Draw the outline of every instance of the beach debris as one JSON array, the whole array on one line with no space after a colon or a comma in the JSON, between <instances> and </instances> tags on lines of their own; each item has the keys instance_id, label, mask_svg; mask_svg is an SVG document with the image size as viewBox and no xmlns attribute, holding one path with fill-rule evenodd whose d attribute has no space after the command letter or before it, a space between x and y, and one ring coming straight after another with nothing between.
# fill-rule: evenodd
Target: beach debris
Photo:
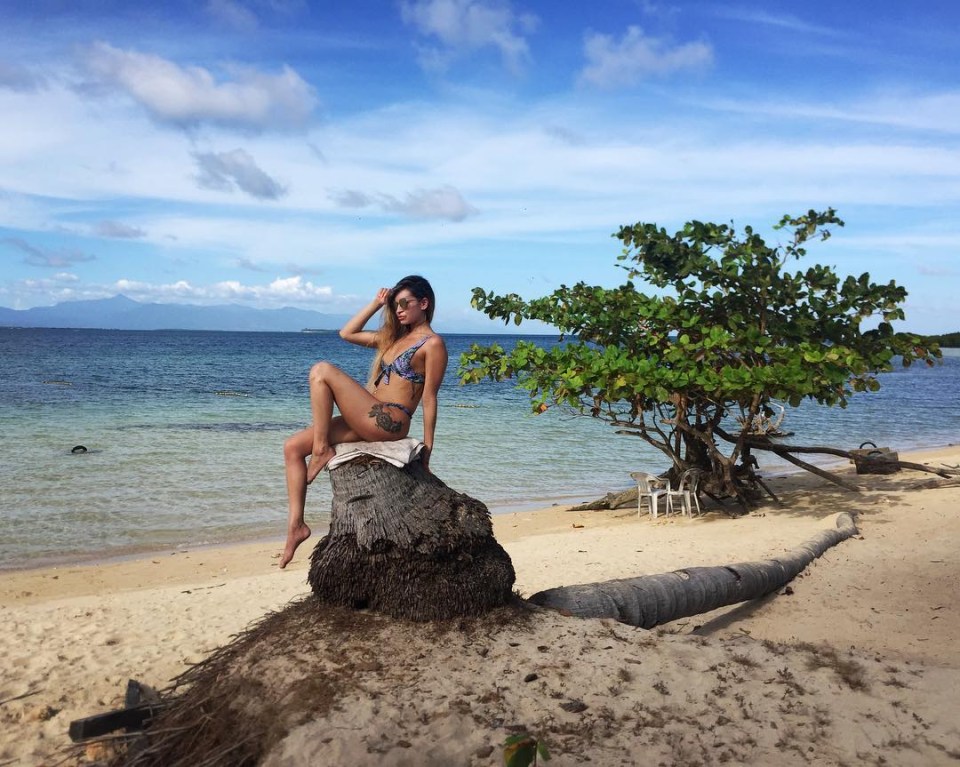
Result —
<instances>
[{"instance_id":1,"label":"beach debris","mask_svg":"<svg viewBox=\"0 0 960 767\"><path fill-rule=\"evenodd\" d=\"M887 474L899 472L901 468L897 452L886 447L878 448L873 441L863 441L858 449L850 451L851 458L854 463L857 474Z\"/></svg>"},{"instance_id":2,"label":"beach debris","mask_svg":"<svg viewBox=\"0 0 960 767\"><path fill-rule=\"evenodd\" d=\"M84 756L87 761L93 763L103 763L107 760L113 758L116 754L116 746L111 743L103 741L95 741L85 745L84 750Z\"/></svg>"},{"instance_id":3,"label":"beach debris","mask_svg":"<svg viewBox=\"0 0 960 767\"><path fill-rule=\"evenodd\" d=\"M83 454L88 452L88 449L83 445L75 445L71 450L71 454Z\"/></svg>"},{"instance_id":4,"label":"beach debris","mask_svg":"<svg viewBox=\"0 0 960 767\"><path fill-rule=\"evenodd\" d=\"M752 435L769 437L790 436L793 432L784 432L779 429L785 417L785 407L778 403L771 403L772 407L768 406L764 412L759 412L750 419L749 414L743 412L735 417L742 430ZM780 410L779 414L774 415L772 408L776 406Z\"/></svg>"},{"instance_id":5,"label":"beach debris","mask_svg":"<svg viewBox=\"0 0 960 767\"><path fill-rule=\"evenodd\" d=\"M191 589L181 591L180 593L185 594L191 594L195 591L206 590L223 587L227 583L222 583L213 585L200 587L195 587Z\"/></svg>"},{"instance_id":6,"label":"beach debris","mask_svg":"<svg viewBox=\"0 0 960 767\"><path fill-rule=\"evenodd\" d=\"M582 701L577 699L572 699L559 705L565 711L572 713L580 713L586 710L589 706Z\"/></svg>"},{"instance_id":7,"label":"beach debris","mask_svg":"<svg viewBox=\"0 0 960 767\"><path fill-rule=\"evenodd\" d=\"M57 715L61 709L58 709L48 704L42 704L30 709L28 709L25 714L27 719L35 721L48 721Z\"/></svg>"},{"instance_id":8,"label":"beach debris","mask_svg":"<svg viewBox=\"0 0 960 767\"><path fill-rule=\"evenodd\" d=\"M127 684L124 708L111 711L72 721L69 726L69 736L74 743L101 736L122 728L128 733L143 730L164 706L156 690L131 678Z\"/></svg>"},{"instance_id":9,"label":"beach debris","mask_svg":"<svg viewBox=\"0 0 960 767\"><path fill-rule=\"evenodd\" d=\"M36 695L43 691L41 688L37 690L29 691L20 695L0 700L0 706L12 702Z\"/></svg>"}]
</instances>

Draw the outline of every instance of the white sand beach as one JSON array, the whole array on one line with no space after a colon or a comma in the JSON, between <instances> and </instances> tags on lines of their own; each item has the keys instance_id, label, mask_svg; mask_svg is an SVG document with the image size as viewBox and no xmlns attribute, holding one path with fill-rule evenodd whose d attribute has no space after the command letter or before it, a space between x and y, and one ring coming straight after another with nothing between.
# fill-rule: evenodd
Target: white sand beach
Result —
<instances>
[{"instance_id":1,"label":"white sand beach","mask_svg":"<svg viewBox=\"0 0 960 767\"><path fill-rule=\"evenodd\" d=\"M381 618L368 643L354 636L338 652L376 660L367 666L361 683L341 692L336 707L293 729L264 762L280 764L502 764L502 742L519 726L544 735L557 765L593 764L829 764L944 765L960 763L960 619L955 592L960 579L960 484L910 470L897 474L856 477L868 489L852 494L811 475L767 476L784 505L767 504L745 517L729 520L708 504L704 517L652 519L632 511L573 512L562 508L494 516L495 534L515 563L518 590L523 596L548 587L767 558L801 543L844 511L855 514L860 534L831 549L781 593L646 631L606 621L583 621L554 614L537 616L523 632L448 637L411 656L424 628ZM278 542L163 553L128 561L0 574L0 766L61 764L70 721L121 705L128 678L160 688L265 614L310 591L305 581L310 541L286 571L277 569ZM930 465L960 465L960 446L910 455ZM94 761L102 752L92 748L72 761ZM586 706L578 712L560 708L572 699Z\"/></svg>"}]
</instances>

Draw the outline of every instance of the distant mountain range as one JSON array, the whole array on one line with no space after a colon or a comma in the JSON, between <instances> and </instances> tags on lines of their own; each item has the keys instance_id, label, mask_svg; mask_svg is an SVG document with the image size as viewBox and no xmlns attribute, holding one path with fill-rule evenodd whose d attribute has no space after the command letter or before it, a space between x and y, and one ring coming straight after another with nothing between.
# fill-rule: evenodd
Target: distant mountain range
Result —
<instances>
[{"instance_id":1,"label":"distant mountain range","mask_svg":"<svg viewBox=\"0 0 960 767\"><path fill-rule=\"evenodd\" d=\"M349 315L329 314L287 307L279 309L254 309L236 305L200 306L177 304L140 303L122 295L113 298L59 303L54 306L17 310L0 307L0 326L13 327L45 327L138 330L156 330L287 331L338 329L349 319Z\"/></svg>"}]
</instances>

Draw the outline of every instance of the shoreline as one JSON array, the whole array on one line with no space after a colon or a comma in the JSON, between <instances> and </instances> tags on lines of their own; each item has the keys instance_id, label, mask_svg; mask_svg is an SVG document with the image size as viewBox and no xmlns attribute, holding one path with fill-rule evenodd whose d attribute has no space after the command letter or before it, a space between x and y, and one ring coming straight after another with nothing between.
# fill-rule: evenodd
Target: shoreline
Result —
<instances>
[{"instance_id":1,"label":"shoreline","mask_svg":"<svg viewBox=\"0 0 960 767\"><path fill-rule=\"evenodd\" d=\"M9 575L36 571L57 570L81 567L99 567L180 554L201 554L207 551L243 547L263 548L272 545L281 549L284 541L283 528L284 521L278 519L278 525L232 539L210 543L154 546L147 544L112 553L102 552L80 552L59 557L39 557L29 563L11 566L0 564L0 580ZM579 496L558 496L517 501L488 507L493 518L509 514L543 512L560 509L566 509L602 497L607 493L619 492L633 486L626 482L623 488L608 488L586 498ZM951 450L960 445L950 443L943 445L931 445L899 451L902 458L921 463L924 456ZM782 466L761 466L765 480L778 479L809 474L803 469L784 462ZM848 461L834 456L823 456L823 462L816 462L816 457L807 460L818 467L840 474L850 465ZM324 535L328 526L324 523L313 526L313 538Z\"/></svg>"},{"instance_id":2,"label":"shoreline","mask_svg":"<svg viewBox=\"0 0 960 767\"><path fill-rule=\"evenodd\" d=\"M507 675L536 669L545 680L563 657L575 662L569 694L582 699L596 687L593 707L612 706L619 718L630 717L630 700L685 706L682 698L649 697L661 682L677 696L717 683L718 668L737 669L727 701L739 695L755 707L777 691L781 678L792 678L807 691L801 699L806 707L830 707L839 734L852 727L864 741L844 753L851 764L862 753L888 755L891 741L916 739L908 717L890 719L871 741L856 723L868 720L881 700L931 721L936 744L960 755L960 733L934 719L960 681L960 612L953 609L960 566L952 547L960 535L960 483L928 489L934 476L908 470L895 475L858 475L867 490L854 495L807 473L765 475L784 504L780 508L770 502L735 520L711 512L696 518L638 516L636 510L570 512L567 506L493 515L494 533L515 564L516 590L524 596L549 587L765 559L800 545L846 510L857 514L860 534L823 554L781 593L674 622L651 631L618 627L618 641L610 642L611 624L548 616L538 623L543 635L508 634L488 655L464 654L458 642L453 660L436 661L448 678L463 670L474 691L514 684ZM6 670L0 686L0 764L57 763L70 721L122 705L124 686L131 677L159 689L258 620L310 592L305 580L312 544L306 543L286 571L277 569L278 546L260 542L141 557L120 562L0 573L0 653ZM861 666L872 688L837 701L805 662L811 647L826 647ZM648 681L629 696L614 699L607 691L620 666ZM911 461L960 464L960 447L910 453ZM583 643L556 657L540 648L552 645L550 631L559 637L584 636ZM404 664L390 663L363 683L387 688L405 689L389 676ZM820 763L838 763L832 750L843 735L816 739ZM443 732L411 722L406 727L434 743L445 742ZM611 742L623 754L638 733L626 726ZM426 689L401 706L402 712L438 698ZM407 764L392 760L370 762L365 746L348 761L358 764ZM940 764L927 750L898 764ZM348 737L367 737L365 726L343 728ZM769 751L743 763L777 763ZM551 695L511 696L549 703ZM557 766L578 764L560 755ZM904 746L894 756L914 753ZM686 720L669 717L680 728ZM518 678L514 691L526 689Z\"/></svg>"},{"instance_id":3,"label":"shoreline","mask_svg":"<svg viewBox=\"0 0 960 767\"><path fill-rule=\"evenodd\" d=\"M31 603L59 597L94 595L102 588L118 588L127 591L151 587L152 580L136 575L145 570L152 571L153 580L182 584L202 581L211 573L233 578L253 576L276 567L285 538L280 534L205 545L155 548L111 556L93 556L88 560L76 560L11 569L0 569L0 607L16 602ZM550 506L516 509L507 506L491 510L495 537L503 544L516 542L519 538L564 533L570 525L595 522L608 526L637 517L635 509L572 512L573 503L554 503ZM835 491L835 486L797 467L765 475L764 479L777 485L778 495L795 493L798 486L820 483L826 491ZM950 459L950 465L960 464L960 446L951 445L901 453L901 457L920 464ZM721 522L730 525L766 512L772 502L765 497L759 507L744 517L733 519L710 514L689 521L675 516L661 520L671 524L713 524ZM317 525L308 541L301 546L286 572L305 569L309 553L328 528ZM853 475L852 465L841 459L832 466L835 473ZM904 471L892 477L914 476L919 480L937 476L920 472ZM47 590L51 583L59 580L56 597ZM849 504L855 506L857 499L847 495ZM206 571L193 568L207 567L209 562L215 565Z\"/></svg>"},{"instance_id":4,"label":"shoreline","mask_svg":"<svg viewBox=\"0 0 960 767\"><path fill-rule=\"evenodd\" d=\"M232 539L209 543L154 546L149 544L111 553L103 552L82 552L74 554L66 554L61 557L38 557L29 563L17 566L0 565L0 581L6 575L41 570L54 570L77 567L97 567L178 554L201 553L205 551L248 546L260 547L270 545L282 548L284 541L283 529L284 521L280 520L277 525ZM490 513L492 517L508 514L537 512L571 507L585 501L578 497L558 497L522 501L490 507ZM317 523L312 527L314 539L325 534L328 528L327 523Z\"/></svg>"}]
</instances>

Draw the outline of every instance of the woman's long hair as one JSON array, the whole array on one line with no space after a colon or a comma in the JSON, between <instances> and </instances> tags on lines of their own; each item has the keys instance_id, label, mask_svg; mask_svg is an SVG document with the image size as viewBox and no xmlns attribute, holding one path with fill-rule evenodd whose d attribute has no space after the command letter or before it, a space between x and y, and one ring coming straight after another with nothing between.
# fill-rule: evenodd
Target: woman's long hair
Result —
<instances>
[{"instance_id":1,"label":"woman's long hair","mask_svg":"<svg viewBox=\"0 0 960 767\"><path fill-rule=\"evenodd\" d=\"M425 311L428 324L432 322L435 309L435 294L430 284L424 277L417 275L409 275L398 281L394 287L390 289L387 302L383 308L381 326L378 335L377 352L371 365L367 388L372 392L381 371L380 366L386 351L405 335L410 332L410 328L401 324L396 315L395 297L400 291L407 289L419 300L427 299L428 305Z\"/></svg>"}]
</instances>

